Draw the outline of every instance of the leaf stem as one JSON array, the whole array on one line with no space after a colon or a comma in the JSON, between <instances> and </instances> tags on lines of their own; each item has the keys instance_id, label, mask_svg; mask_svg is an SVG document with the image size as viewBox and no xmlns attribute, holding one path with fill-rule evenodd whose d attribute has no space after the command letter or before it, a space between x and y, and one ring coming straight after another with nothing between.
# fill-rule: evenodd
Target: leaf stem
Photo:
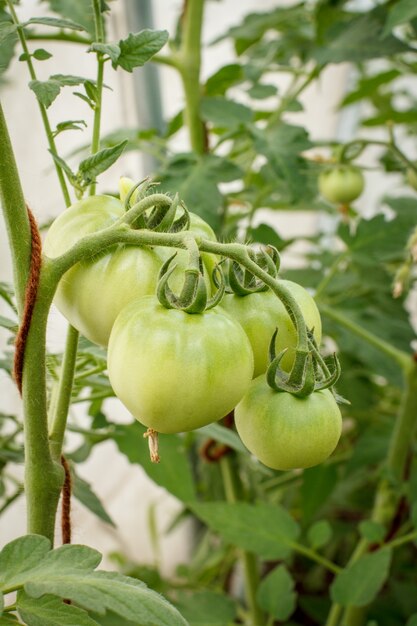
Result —
<instances>
[{"instance_id":1,"label":"leaf stem","mask_svg":"<svg viewBox=\"0 0 417 626\"><path fill-rule=\"evenodd\" d=\"M8 7L14 23L18 27L17 30L22 48L25 54L30 76L32 80L37 80L36 74L28 47L23 27L20 23L14 8L12 0L6 0ZM55 142L45 106L38 101L38 104L46 134L49 147L50 150L53 155L58 155ZM65 201L66 205L69 206L71 202L64 174L61 168L54 159L54 164Z\"/></svg>"},{"instance_id":2,"label":"leaf stem","mask_svg":"<svg viewBox=\"0 0 417 626\"><path fill-rule=\"evenodd\" d=\"M314 561L326 569L330 571L335 574L338 574L343 569L337 565L310 548L296 542L292 542L291 546L293 550L305 556L311 560Z\"/></svg>"}]
</instances>

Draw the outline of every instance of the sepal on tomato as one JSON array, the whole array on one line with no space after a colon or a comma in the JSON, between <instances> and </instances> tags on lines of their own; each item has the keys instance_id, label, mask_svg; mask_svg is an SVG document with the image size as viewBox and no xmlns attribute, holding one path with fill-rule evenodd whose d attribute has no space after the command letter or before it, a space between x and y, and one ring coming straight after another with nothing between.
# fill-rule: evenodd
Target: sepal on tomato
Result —
<instances>
[{"instance_id":1,"label":"sepal on tomato","mask_svg":"<svg viewBox=\"0 0 417 626\"><path fill-rule=\"evenodd\" d=\"M229 260L227 273L228 283L228 293L233 293L239 296L243 296L268 290L268 286L261 280L256 277L248 270L235 261ZM267 246L266 248L262 248L258 251L247 249L252 260L256 263L271 276L276 278L278 274L280 263L280 257L277 249L272 246Z\"/></svg>"},{"instance_id":2,"label":"sepal on tomato","mask_svg":"<svg viewBox=\"0 0 417 626\"><path fill-rule=\"evenodd\" d=\"M276 329L271 339L269 351L270 364L267 371L267 381L269 386L277 392L287 392L299 397L305 397L314 392L330 388L336 383L341 373L340 363L335 353L332 356L332 367L331 370L320 354L312 329L308 331L308 338L309 350L305 351L297 349L292 369L289 373L285 372L280 366L281 361L286 352L286 349L276 355L275 345L278 329Z\"/></svg>"},{"instance_id":3,"label":"sepal on tomato","mask_svg":"<svg viewBox=\"0 0 417 626\"><path fill-rule=\"evenodd\" d=\"M190 265L184 272L184 283L179 297L173 292L169 285L169 279L175 270L177 266L171 264L177 254L175 252L163 265L160 271L157 289L157 296L159 301L164 307L180 309L188 313L201 313L217 305L224 295L225 287L224 277L219 265L215 266L213 273L213 282L217 285L217 290L213 297L209 299L206 282L204 278L204 270L201 258L190 260Z\"/></svg>"}]
</instances>

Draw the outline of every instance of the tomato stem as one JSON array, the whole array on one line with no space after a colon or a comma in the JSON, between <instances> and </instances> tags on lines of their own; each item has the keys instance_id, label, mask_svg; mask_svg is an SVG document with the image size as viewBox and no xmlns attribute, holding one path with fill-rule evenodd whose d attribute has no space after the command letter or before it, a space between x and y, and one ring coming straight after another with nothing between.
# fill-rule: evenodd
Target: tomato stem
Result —
<instances>
[{"instance_id":1,"label":"tomato stem","mask_svg":"<svg viewBox=\"0 0 417 626\"><path fill-rule=\"evenodd\" d=\"M183 35L181 47L178 57L178 67L183 85L185 100L185 120L188 127L191 149L198 154L202 154L206 151L204 126L200 114L201 92L200 80L201 58L201 42L204 7L204 0L186 0L183 18Z\"/></svg>"},{"instance_id":2,"label":"tomato stem","mask_svg":"<svg viewBox=\"0 0 417 626\"><path fill-rule=\"evenodd\" d=\"M2 155L0 161L0 197L11 249L14 279L18 310L21 316L24 304L26 285L29 273L31 252L31 239L30 228L27 210L11 142L2 107L0 102L0 144L2 148Z\"/></svg>"}]
</instances>

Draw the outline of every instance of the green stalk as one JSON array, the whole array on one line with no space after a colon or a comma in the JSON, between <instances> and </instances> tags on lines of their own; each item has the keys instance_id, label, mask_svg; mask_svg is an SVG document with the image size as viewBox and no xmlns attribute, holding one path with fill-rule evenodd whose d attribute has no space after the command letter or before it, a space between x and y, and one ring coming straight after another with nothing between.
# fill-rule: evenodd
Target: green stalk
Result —
<instances>
[{"instance_id":1,"label":"green stalk","mask_svg":"<svg viewBox=\"0 0 417 626\"><path fill-rule=\"evenodd\" d=\"M240 550L245 582L245 593L252 620L252 626L263 626L264 622L264 616L256 600L256 594L259 583L259 575L257 559L255 555L244 550ZM220 467L222 475L224 488L227 502L231 503L235 503L239 501L238 494L237 483L239 479L234 465L229 456L223 456L220 461Z\"/></svg>"},{"instance_id":2,"label":"green stalk","mask_svg":"<svg viewBox=\"0 0 417 626\"><path fill-rule=\"evenodd\" d=\"M69 326L67 334L66 344L58 387L57 403L55 407L51 430L49 434L49 442L52 458L57 462L59 462L61 455L71 397L76 360L79 334L77 330L71 326Z\"/></svg>"},{"instance_id":3,"label":"green stalk","mask_svg":"<svg viewBox=\"0 0 417 626\"><path fill-rule=\"evenodd\" d=\"M56 512L64 476L61 465L53 461L49 447L47 423L46 364L46 329L49 309L51 305L57 282L52 273L53 262L44 260L31 324L27 338L25 352L25 364L23 372L23 398L25 421L25 490L27 506L27 532L44 535L53 542Z\"/></svg>"},{"instance_id":4,"label":"green stalk","mask_svg":"<svg viewBox=\"0 0 417 626\"><path fill-rule=\"evenodd\" d=\"M0 143L1 147L0 170L0 198L11 249L14 280L19 316L21 316L24 305L26 287L30 265L31 251L31 233L27 211L16 163L2 107L0 102Z\"/></svg>"},{"instance_id":5,"label":"green stalk","mask_svg":"<svg viewBox=\"0 0 417 626\"><path fill-rule=\"evenodd\" d=\"M191 147L197 154L203 154L205 150L205 135L203 123L200 114L201 90L200 81L201 59L201 39L204 9L204 0L186 0L183 27L183 37L180 51L178 57L179 61L178 65L183 85L185 100L185 120L188 127Z\"/></svg>"},{"instance_id":6,"label":"green stalk","mask_svg":"<svg viewBox=\"0 0 417 626\"><path fill-rule=\"evenodd\" d=\"M35 71L27 44L25 35L14 8L12 0L6 0L8 7L14 23L18 26L17 30L21 45L23 50L26 55L26 60L28 67L30 76L32 80L37 80L36 72ZM46 134L49 147L52 154L57 155L57 151L55 142L46 109L38 100L38 104ZM65 199L66 206L70 206L71 202L64 174L61 167L54 161L54 164L62 191Z\"/></svg>"},{"instance_id":7,"label":"green stalk","mask_svg":"<svg viewBox=\"0 0 417 626\"><path fill-rule=\"evenodd\" d=\"M396 348L387 342L360 326L340 312L327 305L319 303L320 312L325 316L331 319L368 343L378 349L392 359L402 368L408 368L410 359L409 355L405 352Z\"/></svg>"}]
</instances>

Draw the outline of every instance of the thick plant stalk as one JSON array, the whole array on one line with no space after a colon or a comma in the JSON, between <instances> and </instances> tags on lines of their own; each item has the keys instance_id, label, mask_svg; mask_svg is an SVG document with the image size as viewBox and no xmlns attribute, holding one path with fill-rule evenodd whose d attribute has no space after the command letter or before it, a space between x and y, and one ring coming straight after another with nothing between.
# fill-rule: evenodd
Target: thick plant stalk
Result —
<instances>
[{"instance_id":1,"label":"thick plant stalk","mask_svg":"<svg viewBox=\"0 0 417 626\"><path fill-rule=\"evenodd\" d=\"M0 170L0 198L12 254L12 262L15 288L18 310L21 317L23 311L26 286L29 273L31 249L31 231L25 202L14 155L2 107L0 102L0 143L1 147Z\"/></svg>"},{"instance_id":2,"label":"thick plant stalk","mask_svg":"<svg viewBox=\"0 0 417 626\"><path fill-rule=\"evenodd\" d=\"M183 38L180 53L180 57L178 66L182 80L185 98L185 119L189 134L191 147L197 154L202 154L206 151L204 126L200 114L201 90L200 81L201 59L201 42L204 7L204 0L186 0L183 21Z\"/></svg>"}]
</instances>

